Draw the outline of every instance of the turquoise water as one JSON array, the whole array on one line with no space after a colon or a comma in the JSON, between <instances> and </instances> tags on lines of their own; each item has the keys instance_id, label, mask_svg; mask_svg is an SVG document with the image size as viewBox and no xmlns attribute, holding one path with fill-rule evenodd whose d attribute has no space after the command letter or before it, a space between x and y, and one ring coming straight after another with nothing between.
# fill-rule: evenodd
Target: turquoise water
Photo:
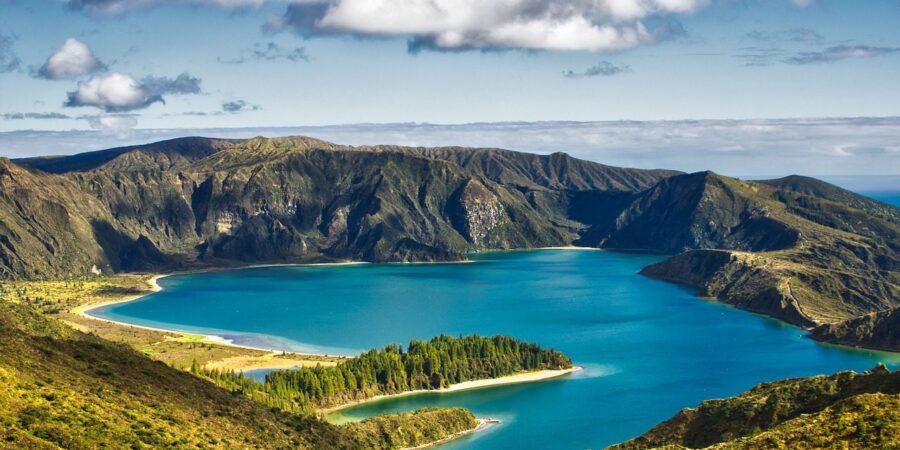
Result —
<instances>
[{"instance_id":1,"label":"turquoise water","mask_svg":"<svg viewBox=\"0 0 900 450\"><path fill-rule=\"evenodd\" d=\"M662 258L658 256L598 251L545 251L480 254L470 264L361 265L334 267L277 267L176 276L160 280L165 290L130 303L93 310L92 315L139 324L221 335L240 343L305 351L352 354L371 347L442 334L507 334L557 348L587 369L568 378L449 394L413 396L362 405L343 412L343 419L357 419L375 414L437 405L467 407L479 416L499 418L502 423L441 448L514 448L559 449L600 448L635 436L684 407L693 406L703 399L734 395L762 381L833 372L846 369L867 370L880 360L896 368L900 360L894 355L819 345L804 337L803 331L776 321L697 298L688 288L645 278L636 273L643 267Z\"/></svg>"},{"instance_id":2,"label":"turquoise water","mask_svg":"<svg viewBox=\"0 0 900 450\"><path fill-rule=\"evenodd\" d=\"M862 192L863 194L880 201L891 205L900 207L900 191L874 191Z\"/></svg>"}]
</instances>

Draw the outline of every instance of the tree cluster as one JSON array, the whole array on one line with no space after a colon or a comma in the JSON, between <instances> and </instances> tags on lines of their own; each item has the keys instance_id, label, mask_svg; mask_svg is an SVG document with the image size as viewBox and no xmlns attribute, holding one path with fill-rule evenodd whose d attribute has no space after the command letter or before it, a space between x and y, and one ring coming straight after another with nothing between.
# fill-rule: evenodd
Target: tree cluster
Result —
<instances>
[{"instance_id":1,"label":"tree cluster","mask_svg":"<svg viewBox=\"0 0 900 450\"><path fill-rule=\"evenodd\" d=\"M572 364L569 358L557 351L544 349L536 345L505 336L483 337L473 335L458 338L440 336L428 341L412 340L406 350L401 346L393 344L379 350L374 349L330 367L322 366L276 371L268 374L262 383L240 374L231 372L207 371L192 367L192 371L206 376L221 385L246 394L272 407L300 412L310 412L317 407L326 407L379 395L392 394L415 390L439 389L454 384L472 380L495 378L524 371L569 368Z\"/></svg>"}]
</instances>

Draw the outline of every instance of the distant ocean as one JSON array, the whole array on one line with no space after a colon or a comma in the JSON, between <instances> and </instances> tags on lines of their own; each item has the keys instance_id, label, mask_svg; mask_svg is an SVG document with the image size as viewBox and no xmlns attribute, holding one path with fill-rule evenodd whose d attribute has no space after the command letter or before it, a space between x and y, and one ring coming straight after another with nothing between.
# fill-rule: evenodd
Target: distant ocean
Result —
<instances>
[{"instance_id":1,"label":"distant ocean","mask_svg":"<svg viewBox=\"0 0 900 450\"><path fill-rule=\"evenodd\" d=\"M900 190L894 190L892 191L860 191L860 193L869 197L894 206L900 207Z\"/></svg>"},{"instance_id":2,"label":"distant ocean","mask_svg":"<svg viewBox=\"0 0 900 450\"><path fill-rule=\"evenodd\" d=\"M811 176L843 188L894 206L900 207L900 175L878 175L856 176L818 175ZM749 180L763 180L780 178L782 175L753 175L751 176L738 176L738 178Z\"/></svg>"}]
</instances>

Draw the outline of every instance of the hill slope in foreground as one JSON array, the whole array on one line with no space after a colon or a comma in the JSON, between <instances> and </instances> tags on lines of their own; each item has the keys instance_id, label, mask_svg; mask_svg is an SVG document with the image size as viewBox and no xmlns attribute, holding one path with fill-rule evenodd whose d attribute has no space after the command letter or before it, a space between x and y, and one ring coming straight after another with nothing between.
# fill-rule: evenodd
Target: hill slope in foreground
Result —
<instances>
[{"instance_id":1,"label":"hill slope in foreground","mask_svg":"<svg viewBox=\"0 0 900 450\"><path fill-rule=\"evenodd\" d=\"M900 447L900 372L892 372L880 365L871 371L861 374L842 372L829 376L791 379L761 384L746 392L732 398L705 401L695 408L687 408L639 437L625 443L610 447L610 450L669 449L814 449L837 448L868 449L892 449Z\"/></svg>"},{"instance_id":2,"label":"hill slope in foreground","mask_svg":"<svg viewBox=\"0 0 900 450\"><path fill-rule=\"evenodd\" d=\"M900 210L817 180L798 176L759 182L742 181L708 172L685 174L663 170L622 169L576 159L563 154L535 155L502 150L469 148L349 147L303 137L231 140L188 138L64 157L0 161L0 272L5 279L63 279L95 272L160 271L181 267L344 260L385 261L459 261L470 251L573 245L677 254L643 271L649 276L696 286L702 295L807 328L838 323L900 307ZM820 339L884 348L863 332L851 341L831 333L815 333Z\"/></svg>"},{"instance_id":3,"label":"hill slope in foreground","mask_svg":"<svg viewBox=\"0 0 900 450\"><path fill-rule=\"evenodd\" d=\"M436 441L477 426L477 422L470 412L457 408L424 410L408 414L382 416L347 426L335 426L313 417L286 413L216 386L210 382L151 359L127 347L78 332L23 305L0 301L0 422L0 448L81 449L108 448L390 448L411 447Z\"/></svg>"}]
</instances>

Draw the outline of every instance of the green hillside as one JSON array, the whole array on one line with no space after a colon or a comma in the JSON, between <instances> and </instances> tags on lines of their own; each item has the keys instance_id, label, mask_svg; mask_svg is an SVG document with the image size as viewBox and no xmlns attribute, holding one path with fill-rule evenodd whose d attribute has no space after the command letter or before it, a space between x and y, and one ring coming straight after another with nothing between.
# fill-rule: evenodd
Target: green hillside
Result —
<instances>
[{"instance_id":1,"label":"green hillside","mask_svg":"<svg viewBox=\"0 0 900 450\"><path fill-rule=\"evenodd\" d=\"M871 449L900 449L900 372L890 372L881 365L870 371L865 373L841 372L834 375L792 379L761 384L746 392L731 398L705 401L695 408L687 408L635 439L610 447L610 450L669 449L826 449L830 448Z\"/></svg>"},{"instance_id":2,"label":"green hillside","mask_svg":"<svg viewBox=\"0 0 900 450\"><path fill-rule=\"evenodd\" d=\"M470 412L459 409L435 409L397 416L379 417L349 426L335 426L310 416L291 414L269 408L246 397L221 388L208 381L152 360L121 344L115 344L78 332L23 305L0 301L0 381L4 388L0 390L0 448L81 449L112 448L360 448L397 448L417 446L474 428L479 425Z\"/></svg>"}]
</instances>

